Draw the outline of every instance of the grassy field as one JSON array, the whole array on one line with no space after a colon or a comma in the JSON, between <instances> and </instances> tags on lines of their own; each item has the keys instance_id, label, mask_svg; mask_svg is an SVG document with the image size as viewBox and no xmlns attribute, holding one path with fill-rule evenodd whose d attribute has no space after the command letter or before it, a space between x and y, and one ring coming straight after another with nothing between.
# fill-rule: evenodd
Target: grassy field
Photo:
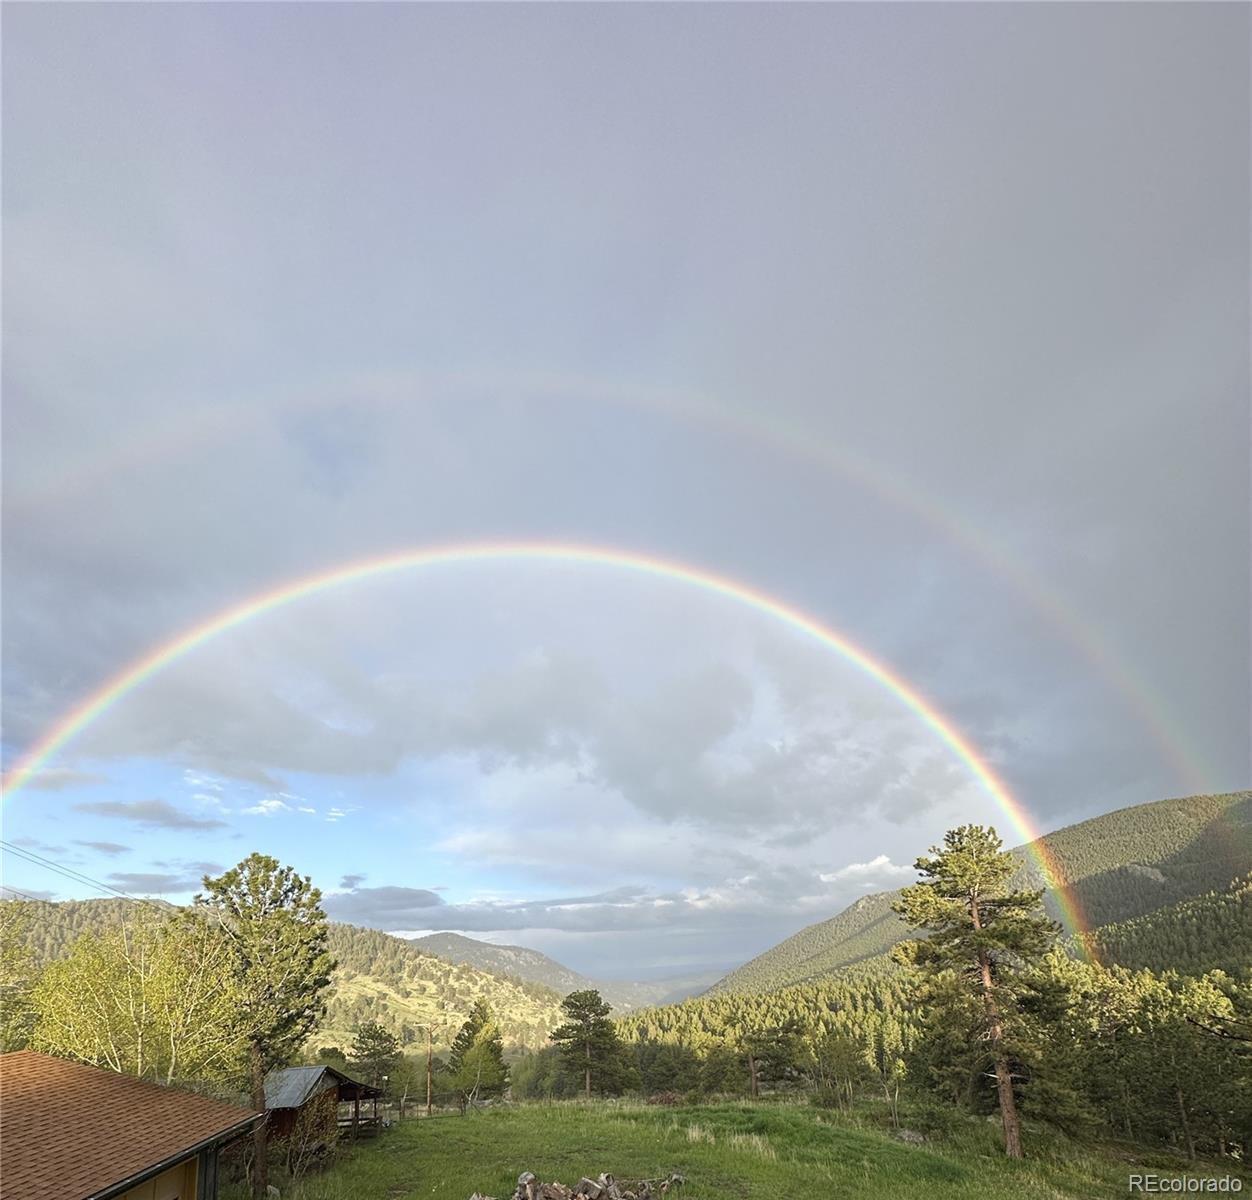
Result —
<instances>
[{"instance_id":1,"label":"grassy field","mask_svg":"<svg viewBox=\"0 0 1252 1200\"><path fill-rule=\"evenodd\" d=\"M1030 1161L1011 1164L1000 1155L995 1128L984 1122L969 1122L940 1140L918 1147L806 1105L744 1102L656 1109L639 1104L540 1104L405 1123L348 1153L334 1168L281 1191L285 1200L466 1200L476 1190L502 1199L510 1197L521 1170L570 1184L607 1170L622 1180L681 1172L690 1181L675 1194L681 1200L738 1200L742 1197L902 1200L1072 1200L1128 1195L1128 1175L1149 1160L1114 1150L1097 1152L1037 1132L1028 1145ZM1157 1156L1146 1169L1179 1174L1187 1164ZM1192 1166L1188 1173L1227 1175L1229 1168Z\"/></svg>"}]
</instances>

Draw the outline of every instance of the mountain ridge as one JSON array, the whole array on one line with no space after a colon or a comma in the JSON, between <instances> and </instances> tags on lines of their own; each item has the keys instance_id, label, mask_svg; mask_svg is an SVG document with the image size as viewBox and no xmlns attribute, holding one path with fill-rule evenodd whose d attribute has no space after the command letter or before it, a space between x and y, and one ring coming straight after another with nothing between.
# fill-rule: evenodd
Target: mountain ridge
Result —
<instances>
[{"instance_id":1,"label":"mountain ridge","mask_svg":"<svg viewBox=\"0 0 1252 1200\"><path fill-rule=\"evenodd\" d=\"M1064 881L1094 929L1136 920L1213 892L1223 892L1236 878L1252 869L1252 791L1170 798L1122 808L1066 826L1010 851L1021 864L1010 883L1016 888L1044 887L1042 868L1031 848L1041 841L1064 874ZM831 918L808 925L717 981L705 994L769 991L842 973L886 955L892 946L912 933L890 908L898 890L864 895ZM1044 907L1055 919L1061 915L1055 893L1045 892Z\"/></svg>"}]
</instances>

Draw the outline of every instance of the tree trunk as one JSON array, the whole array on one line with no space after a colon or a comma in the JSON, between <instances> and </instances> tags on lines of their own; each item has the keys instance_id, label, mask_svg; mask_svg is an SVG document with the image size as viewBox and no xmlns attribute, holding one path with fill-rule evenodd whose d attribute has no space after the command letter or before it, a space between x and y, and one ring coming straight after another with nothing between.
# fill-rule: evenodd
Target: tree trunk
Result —
<instances>
[{"instance_id":1,"label":"tree trunk","mask_svg":"<svg viewBox=\"0 0 1252 1200\"><path fill-rule=\"evenodd\" d=\"M433 1049L433 1032L430 1026L428 1026L428 1047L427 1070L427 1095L426 1114L428 1118L432 1115L432 1071Z\"/></svg>"},{"instance_id":2,"label":"tree trunk","mask_svg":"<svg viewBox=\"0 0 1252 1200\"><path fill-rule=\"evenodd\" d=\"M586 1059L585 1076L585 1095L588 1100L591 1096L591 1043L589 1038L585 1044Z\"/></svg>"},{"instance_id":3,"label":"tree trunk","mask_svg":"<svg viewBox=\"0 0 1252 1200\"><path fill-rule=\"evenodd\" d=\"M1189 1160L1194 1161L1196 1157L1195 1143L1190 1128L1184 1096L1180 1086L1176 1084L1175 1093L1181 1126L1187 1150Z\"/></svg>"},{"instance_id":4,"label":"tree trunk","mask_svg":"<svg viewBox=\"0 0 1252 1200\"><path fill-rule=\"evenodd\" d=\"M994 997L994 990L989 957L984 949L978 949L978 962L988 1033L993 1048L998 1100L1004 1135L1006 1156L1018 1159L1023 1158L1020 1134L1020 1124L1016 1109L1010 1067L1003 1049L1003 1030L1001 1018ZM976 896L971 898L970 912L974 929L980 929L981 925Z\"/></svg>"},{"instance_id":5,"label":"tree trunk","mask_svg":"<svg viewBox=\"0 0 1252 1200\"><path fill-rule=\"evenodd\" d=\"M750 1075L750 1091L753 1098L759 1097L759 1086L756 1059L750 1050L748 1056L748 1063Z\"/></svg>"},{"instance_id":6,"label":"tree trunk","mask_svg":"<svg viewBox=\"0 0 1252 1200\"><path fill-rule=\"evenodd\" d=\"M261 1122L253 1132L254 1161L253 1190L254 1200L265 1200L268 1184L268 1130L267 1120ZM251 1101L254 1110L265 1113L265 1075L261 1043L254 1038L250 1045Z\"/></svg>"}]
</instances>

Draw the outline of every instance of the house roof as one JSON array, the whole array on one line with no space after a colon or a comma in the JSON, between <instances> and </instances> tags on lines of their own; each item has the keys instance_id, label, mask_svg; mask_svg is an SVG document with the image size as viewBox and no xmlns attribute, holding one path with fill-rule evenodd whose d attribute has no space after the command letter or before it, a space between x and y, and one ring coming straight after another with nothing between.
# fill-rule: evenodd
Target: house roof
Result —
<instances>
[{"instance_id":1,"label":"house roof","mask_svg":"<svg viewBox=\"0 0 1252 1200\"><path fill-rule=\"evenodd\" d=\"M270 1071L265 1080L266 1110L293 1108L301 1107L312 1096L332 1086L338 1087L341 1098L382 1096L381 1090L354 1080L332 1067L321 1065L277 1069Z\"/></svg>"},{"instance_id":2,"label":"house roof","mask_svg":"<svg viewBox=\"0 0 1252 1200\"><path fill-rule=\"evenodd\" d=\"M92 1200L112 1196L122 1183L137 1183L151 1170L177 1163L202 1147L247 1131L261 1115L248 1109L97 1068L30 1051L0 1053L0 1200Z\"/></svg>"}]
</instances>

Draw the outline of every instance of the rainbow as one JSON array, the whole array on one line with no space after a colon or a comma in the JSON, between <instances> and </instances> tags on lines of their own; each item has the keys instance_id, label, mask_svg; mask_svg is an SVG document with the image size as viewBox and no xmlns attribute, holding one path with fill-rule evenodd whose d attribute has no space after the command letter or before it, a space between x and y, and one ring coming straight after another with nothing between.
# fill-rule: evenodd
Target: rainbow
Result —
<instances>
[{"instance_id":1,"label":"rainbow","mask_svg":"<svg viewBox=\"0 0 1252 1200\"><path fill-rule=\"evenodd\" d=\"M1191 792L1210 791L1211 775L1197 750L1182 738L1177 718L1157 689L1066 601L1060 592L989 535L902 476L847 449L814 439L810 432L776 420L766 421L688 389L628 386L575 375L547 372L524 374L470 370L418 375L409 372L369 373L353 396L354 404L392 405L409 398L426 383L475 385L495 392L522 391L530 398L587 401L651 411L697 428L718 430L751 445L764 445L824 472L831 471L934 530L1007 585L1080 655L1121 699L1151 737L1181 783ZM196 450L263 425L264 405L247 402L188 414L180 410L110 456L94 452L42 479L35 492L10 498L10 509L18 512L92 489L113 475ZM344 384L301 392L284 399L283 408L331 406L342 399Z\"/></svg>"},{"instance_id":2,"label":"rainbow","mask_svg":"<svg viewBox=\"0 0 1252 1200\"><path fill-rule=\"evenodd\" d=\"M208 641L255 618L331 588L403 571L477 562L534 561L614 568L692 586L710 594L726 598L774 619L835 652L885 688L930 727L968 768L1030 849L1057 901L1064 924L1082 949L1088 948L1090 927L1060 868L1029 814L959 730L928 700L899 675L838 633L790 605L742 583L688 564L607 547L545 542L488 542L435 546L356 561L285 582L226 609L162 643L112 677L67 713L28 749L3 779L2 793L11 798L57 753L85 728L146 681Z\"/></svg>"}]
</instances>

